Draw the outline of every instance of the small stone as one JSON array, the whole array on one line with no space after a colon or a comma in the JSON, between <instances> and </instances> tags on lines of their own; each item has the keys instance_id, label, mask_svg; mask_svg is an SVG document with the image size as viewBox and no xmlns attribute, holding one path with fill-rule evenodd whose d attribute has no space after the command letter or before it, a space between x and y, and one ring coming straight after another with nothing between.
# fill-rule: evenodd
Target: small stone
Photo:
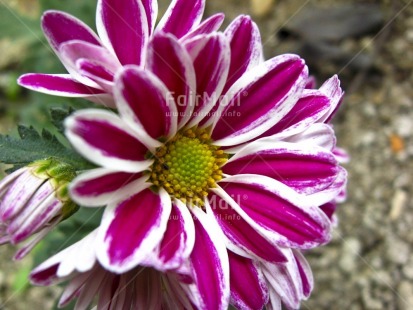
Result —
<instances>
[{"instance_id":1,"label":"small stone","mask_svg":"<svg viewBox=\"0 0 413 310\"><path fill-rule=\"evenodd\" d=\"M410 249L408 244L398 238L389 236L387 240L387 247L386 251L387 257L391 262L402 265L406 263L408 260L410 256Z\"/></svg>"},{"instance_id":2,"label":"small stone","mask_svg":"<svg viewBox=\"0 0 413 310\"><path fill-rule=\"evenodd\" d=\"M404 265L402 271L403 271L403 275L407 278L411 280L413 280L413 257L410 257L408 262Z\"/></svg>"},{"instance_id":3,"label":"small stone","mask_svg":"<svg viewBox=\"0 0 413 310\"><path fill-rule=\"evenodd\" d=\"M270 13L272 8L274 4L274 0L251 0L251 6L252 14L258 17L262 17Z\"/></svg>"},{"instance_id":4,"label":"small stone","mask_svg":"<svg viewBox=\"0 0 413 310\"><path fill-rule=\"evenodd\" d=\"M413 285L411 282L407 281L403 281L399 284L398 289L398 297L397 301L399 309L410 309L410 308L413 304Z\"/></svg>"},{"instance_id":5,"label":"small stone","mask_svg":"<svg viewBox=\"0 0 413 310\"><path fill-rule=\"evenodd\" d=\"M339 265L342 270L349 273L355 270L356 268L357 261L360 256L361 244L359 240L354 238L349 238L344 241L342 251L342 255L339 262Z\"/></svg>"},{"instance_id":6,"label":"small stone","mask_svg":"<svg viewBox=\"0 0 413 310\"><path fill-rule=\"evenodd\" d=\"M394 221L398 219L402 213L403 210L407 202L407 195L405 191L401 190L397 190L393 197L391 210L389 216L391 221Z\"/></svg>"}]
</instances>

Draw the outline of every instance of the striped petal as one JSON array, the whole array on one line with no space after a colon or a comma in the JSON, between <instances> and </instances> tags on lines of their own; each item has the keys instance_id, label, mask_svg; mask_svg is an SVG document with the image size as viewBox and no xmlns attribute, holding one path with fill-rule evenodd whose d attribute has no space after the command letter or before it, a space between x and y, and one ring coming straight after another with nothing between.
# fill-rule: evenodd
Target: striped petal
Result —
<instances>
[{"instance_id":1,"label":"striped petal","mask_svg":"<svg viewBox=\"0 0 413 310\"><path fill-rule=\"evenodd\" d=\"M168 225L162 240L158 247L155 248L153 255L145 264L146 265L151 266L163 272L180 267L188 258L192 251L195 240L195 230L193 220L187 206L179 201L175 201L172 205L171 213L169 217Z\"/></svg>"},{"instance_id":2,"label":"striped petal","mask_svg":"<svg viewBox=\"0 0 413 310\"><path fill-rule=\"evenodd\" d=\"M216 144L222 146L232 146L246 142L258 136L273 126L278 122L292 109L299 99L304 88L307 75L307 68L304 63L298 56L286 54L272 59L256 67L252 72L241 77L230 89L220 105L215 116L214 126L212 136Z\"/></svg>"},{"instance_id":3,"label":"striped petal","mask_svg":"<svg viewBox=\"0 0 413 310\"><path fill-rule=\"evenodd\" d=\"M231 252L228 253L229 258L230 274L231 300L232 305L241 310L251 309L262 310L267 303L269 299L268 289L264 277L262 273L255 263L251 260L235 254Z\"/></svg>"},{"instance_id":4,"label":"striped petal","mask_svg":"<svg viewBox=\"0 0 413 310\"><path fill-rule=\"evenodd\" d=\"M229 267L227 251L221 237L219 228L209 221L205 213L200 208L194 208L191 210L195 218L194 222L195 226L195 243L194 248L190 257L190 264L193 275L194 283L186 286L188 292L192 302L197 309L208 309L227 310L229 303L230 294L229 279Z\"/></svg>"},{"instance_id":5,"label":"striped petal","mask_svg":"<svg viewBox=\"0 0 413 310\"><path fill-rule=\"evenodd\" d=\"M188 40L195 37L199 35L203 35L210 34L218 30L221 26L226 16L222 13L218 13L213 15L206 19L198 26L194 28L188 33L183 37L180 39L183 41Z\"/></svg>"},{"instance_id":6,"label":"striped petal","mask_svg":"<svg viewBox=\"0 0 413 310\"><path fill-rule=\"evenodd\" d=\"M132 134L124 122L114 113L101 110L88 109L77 112L73 114L65 120L65 125L66 129L65 134L76 150L86 158L98 165L111 169L115 169L126 172L141 172L150 166L151 162L145 159L147 148L141 143L137 137Z\"/></svg>"},{"instance_id":7,"label":"striped petal","mask_svg":"<svg viewBox=\"0 0 413 310\"><path fill-rule=\"evenodd\" d=\"M225 34L230 41L231 49L231 63L227 81L223 92L225 93L245 72L259 64L263 56L262 44L259 30L257 25L253 22L249 16L241 15L232 22L225 31Z\"/></svg>"},{"instance_id":8,"label":"striped petal","mask_svg":"<svg viewBox=\"0 0 413 310\"><path fill-rule=\"evenodd\" d=\"M223 172L230 175L249 174L254 174L267 176L277 180L292 188L298 192L304 194L312 194L323 190L329 187L336 179L340 169L336 160L332 153L320 147L303 145L294 143L278 142L257 142L248 145L235 154L223 167Z\"/></svg>"},{"instance_id":9,"label":"striped petal","mask_svg":"<svg viewBox=\"0 0 413 310\"><path fill-rule=\"evenodd\" d=\"M228 247L237 252L240 250L234 248L234 246L240 248L248 254L268 261L281 263L287 260L277 246L271 243L261 235L237 213L232 208L229 203L219 196L211 193L208 198L210 203L206 203L206 209L208 214L212 213L220 228L226 236L229 242ZM242 200L247 197L235 197Z\"/></svg>"},{"instance_id":10,"label":"striped petal","mask_svg":"<svg viewBox=\"0 0 413 310\"><path fill-rule=\"evenodd\" d=\"M302 96L287 115L267 131L259 137L266 137L276 135L277 139L281 139L304 131L321 118L331 107L331 100L319 90L304 90Z\"/></svg>"},{"instance_id":11,"label":"striped petal","mask_svg":"<svg viewBox=\"0 0 413 310\"><path fill-rule=\"evenodd\" d=\"M139 190L144 184L147 178L142 175L142 173L135 173L121 172L116 170L104 168L98 168L83 173L73 180L70 185L70 190L71 198L80 205L89 206L103 206L118 201L124 197L129 196Z\"/></svg>"},{"instance_id":12,"label":"striped petal","mask_svg":"<svg viewBox=\"0 0 413 310\"><path fill-rule=\"evenodd\" d=\"M146 8L142 1L132 0L99 0L97 5L96 22L98 33L103 42L107 48L113 51L118 58L122 65L132 64L141 65L144 61L144 55L149 36L149 32L147 14L146 10L150 10L149 2L145 1ZM151 19L151 23L155 22Z\"/></svg>"},{"instance_id":13,"label":"striped petal","mask_svg":"<svg viewBox=\"0 0 413 310\"><path fill-rule=\"evenodd\" d=\"M78 19L66 13L58 11L50 10L51 11L46 11L42 17L42 28L45 35L50 44L55 51L58 51L58 49L61 44L71 40L78 40L90 43L99 46L101 45L98 37L88 26Z\"/></svg>"},{"instance_id":14,"label":"striped petal","mask_svg":"<svg viewBox=\"0 0 413 310\"><path fill-rule=\"evenodd\" d=\"M194 106L196 87L196 77L192 61L184 48L173 35L158 32L151 41L148 48L147 67L150 70L163 82L170 92L176 103L178 116L179 127L184 126L191 116Z\"/></svg>"},{"instance_id":15,"label":"striped petal","mask_svg":"<svg viewBox=\"0 0 413 310\"><path fill-rule=\"evenodd\" d=\"M218 183L223 188L213 189L215 193L225 199L238 214L261 234L273 242L281 246L306 249L314 247L326 242L330 239L330 222L327 217L318 207L315 203L318 197L311 198L307 197L306 199L287 186L273 179L267 177L255 175L239 175L226 178ZM242 199L236 202L230 197L243 197L243 194L246 199Z\"/></svg>"},{"instance_id":16,"label":"striped petal","mask_svg":"<svg viewBox=\"0 0 413 310\"><path fill-rule=\"evenodd\" d=\"M340 86L340 80L339 80L337 75L335 75L324 83L320 88L321 93L322 92L330 98L331 98L331 106L329 110L320 121L321 122L329 123L334 116L341 104L343 99L344 93Z\"/></svg>"},{"instance_id":17,"label":"striped petal","mask_svg":"<svg viewBox=\"0 0 413 310\"><path fill-rule=\"evenodd\" d=\"M104 268L116 273L123 273L132 269L145 260L162 239L166 229L171 210L171 201L168 194L162 189L157 193L152 192L150 189L146 189L117 204L111 204L106 209L99 230L97 244L97 257Z\"/></svg>"},{"instance_id":18,"label":"striped petal","mask_svg":"<svg viewBox=\"0 0 413 310\"><path fill-rule=\"evenodd\" d=\"M153 74L148 71L135 66L127 66L119 72L115 80L115 89L114 93L116 98L119 111L123 118L128 124L132 128L142 136L145 142L150 146L158 147L162 144L156 139L163 137L169 137L175 134L177 129L177 109L174 101L165 85Z\"/></svg>"},{"instance_id":19,"label":"striped petal","mask_svg":"<svg viewBox=\"0 0 413 310\"><path fill-rule=\"evenodd\" d=\"M162 18L157 26L157 30L172 34L178 38L182 37L195 27L199 25L203 15L205 7L205 0L173 0Z\"/></svg>"},{"instance_id":20,"label":"striped petal","mask_svg":"<svg viewBox=\"0 0 413 310\"><path fill-rule=\"evenodd\" d=\"M84 98L104 105L113 106L112 100L110 100L108 95L103 90L88 86L85 85L75 80L69 74L44 74L31 73L20 76L18 80L18 84L31 90L51 95L67 97Z\"/></svg>"},{"instance_id":21,"label":"striped petal","mask_svg":"<svg viewBox=\"0 0 413 310\"><path fill-rule=\"evenodd\" d=\"M204 118L209 118L208 114L220 98L228 73L230 62L230 49L229 42L222 33L215 33L207 36L199 36L185 43L193 60L196 76L196 99L193 117L190 121L188 127L196 125Z\"/></svg>"}]
</instances>

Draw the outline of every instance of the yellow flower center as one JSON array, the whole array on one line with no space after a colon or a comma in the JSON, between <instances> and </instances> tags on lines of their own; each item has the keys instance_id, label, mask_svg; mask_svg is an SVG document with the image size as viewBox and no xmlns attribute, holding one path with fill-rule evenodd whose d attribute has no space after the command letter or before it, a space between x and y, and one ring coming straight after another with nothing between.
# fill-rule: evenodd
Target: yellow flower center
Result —
<instances>
[{"instance_id":1,"label":"yellow flower center","mask_svg":"<svg viewBox=\"0 0 413 310\"><path fill-rule=\"evenodd\" d=\"M156 150L154 163L152 166L150 174L150 181L157 187L162 187L173 197L179 199L188 205L203 206L204 197L208 195L209 189L216 187L216 182L222 179L222 173L221 166L228 160L228 155L218 147L211 144L212 141L207 131L208 130L192 128L179 132L175 137Z\"/></svg>"}]
</instances>

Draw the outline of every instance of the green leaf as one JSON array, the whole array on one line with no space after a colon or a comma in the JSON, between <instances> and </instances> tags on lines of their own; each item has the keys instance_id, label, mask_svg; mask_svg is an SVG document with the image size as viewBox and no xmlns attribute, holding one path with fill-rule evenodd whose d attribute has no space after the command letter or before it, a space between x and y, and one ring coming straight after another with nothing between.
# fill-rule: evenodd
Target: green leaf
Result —
<instances>
[{"instance_id":1,"label":"green leaf","mask_svg":"<svg viewBox=\"0 0 413 310\"><path fill-rule=\"evenodd\" d=\"M9 136L0 135L0 162L14 165L14 169L16 169L29 164L35 161L52 157L71 165L77 170L91 169L89 168L95 167L87 161L73 150L65 147L60 143L56 137L46 130L43 130L41 135L32 127L27 127L20 125L18 131L20 138L16 138Z\"/></svg>"},{"instance_id":2,"label":"green leaf","mask_svg":"<svg viewBox=\"0 0 413 310\"><path fill-rule=\"evenodd\" d=\"M59 133L63 134L64 132L64 120L75 111L72 107L64 108L66 107L61 108L61 107L50 108L51 121L54 126L55 126Z\"/></svg>"}]
</instances>

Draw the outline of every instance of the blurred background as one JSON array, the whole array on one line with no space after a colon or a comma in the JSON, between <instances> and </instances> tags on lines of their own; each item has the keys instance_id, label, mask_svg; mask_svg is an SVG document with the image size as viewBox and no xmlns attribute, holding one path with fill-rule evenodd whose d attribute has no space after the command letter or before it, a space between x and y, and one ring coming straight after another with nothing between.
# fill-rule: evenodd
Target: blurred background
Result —
<instances>
[{"instance_id":1,"label":"blurred background","mask_svg":"<svg viewBox=\"0 0 413 310\"><path fill-rule=\"evenodd\" d=\"M326 246L306 253L314 272L315 288L310 300L302 304L302 309L413 309L413 72L413 0L350 1L346 0L208 0L206 16L223 11L226 15L226 25L239 14L251 14L260 27L267 59L285 52L299 53L306 60L319 85L327 78L337 73L347 94L340 110L334 121L339 145L350 153L348 200L338 210L339 223L332 242ZM96 0L0 0L0 133L15 134L15 124L21 123L39 128L50 127L48 112L50 106L74 105L81 107L84 102L48 96L26 91L16 84L16 79L21 73L32 72L61 73L65 71L48 45L40 29L40 16L45 9L59 9L73 14L94 28ZM60 293L60 288L30 288L26 276L35 263L30 257L19 263L12 262L13 247L1 246L0 251L0 309L20 310L27 309L51 309ZM170 1L159 0L161 14Z\"/></svg>"}]
</instances>

